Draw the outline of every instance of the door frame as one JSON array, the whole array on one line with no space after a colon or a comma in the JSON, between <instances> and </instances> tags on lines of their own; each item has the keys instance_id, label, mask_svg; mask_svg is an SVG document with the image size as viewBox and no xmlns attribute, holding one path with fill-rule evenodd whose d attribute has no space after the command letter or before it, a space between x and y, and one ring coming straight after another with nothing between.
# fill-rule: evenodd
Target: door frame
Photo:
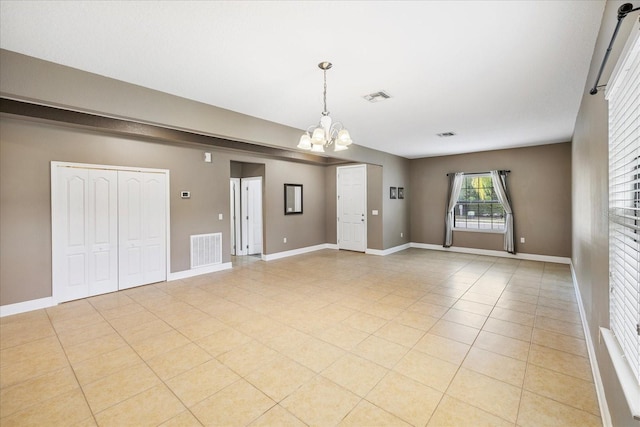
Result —
<instances>
[{"instance_id":1,"label":"door frame","mask_svg":"<svg viewBox=\"0 0 640 427\"><path fill-rule=\"evenodd\" d=\"M240 196L241 202L240 205L241 219L241 237L242 251L243 255L249 255L250 251L248 247L250 230L249 232L249 224L244 216L247 208L249 208L241 200L245 200L245 192L246 194L247 205L249 204L248 198L249 194L243 189L244 183L249 181L254 182L259 182L260 192L260 201L259 206L261 215L260 222L260 232L261 236L260 253L261 257L264 253L264 197L263 176L257 176L255 177L248 177L240 178L240 182L241 192Z\"/></svg>"},{"instance_id":2,"label":"door frame","mask_svg":"<svg viewBox=\"0 0 640 427\"><path fill-rule=\"evenodd\" d=\"M242 219L241 217L242 213L240 208L241 204L241 178L230 178L230 196L231 210L230 214L231 232L231 255L238 256L245 255L242 245L242 234L241 232L242 228L241 223Z\"/></svg>"},{"instance_id":3,"label":"door frame","mask_svg":"<svg viewBox=\"0 0 640 427\"><path fill-rule=\"evenodd\" d=\"M166 178L165 210L166 256L166 280L169 279L171 270L170 261L171 246L170 237L170 171L167 169L158 169L150 168L109 165L55 161L50 161L51 167L50 171L51 177L51 223L52 283L52 297L55 304L60 303L59 292L56 288L56 284L58 280L55 265L55 261L58 255L56 245L57 235L59 234L58 219L56 211L58 198L58 176L57 171L62 167L88 169L94 169L141 172L161 173L165 174Z\"/></svg>"},{"instance_id":4,"label":"door frame","mask_svg":"<svg viewBox=\"0 0 640 427\"><path fill-rule=\"evenodd\" d=\"M356 164L358 165L340 166L336 167L336 239L338 249L340 249L340 223L339 221L341 204L340 195L340 181L339 174L340 170L349 169L362 168L364 171L364 184L363 188L364 208L364 228L363 245L364 243L363 253L366 253L368 242L367 244L368 230L368 210L367 191L368 187L367 172L367 164Z\"/></svg>"}]
</instances>

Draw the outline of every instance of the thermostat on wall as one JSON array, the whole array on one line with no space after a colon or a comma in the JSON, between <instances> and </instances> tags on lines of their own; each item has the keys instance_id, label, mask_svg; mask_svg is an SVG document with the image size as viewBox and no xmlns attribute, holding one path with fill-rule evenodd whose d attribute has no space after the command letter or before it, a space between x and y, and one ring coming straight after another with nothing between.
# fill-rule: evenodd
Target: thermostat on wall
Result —
<instances>
[{"instance_id":1,"label":"thermostat on wall","mask_svg":"<svg viewBox=\"0 0 640 427\"><path fill-rule=\"evenodd\" d=\"M190 197L190 191L181 191L180 196L183 199L189 199Z\"/></svg>"}]
</instances>

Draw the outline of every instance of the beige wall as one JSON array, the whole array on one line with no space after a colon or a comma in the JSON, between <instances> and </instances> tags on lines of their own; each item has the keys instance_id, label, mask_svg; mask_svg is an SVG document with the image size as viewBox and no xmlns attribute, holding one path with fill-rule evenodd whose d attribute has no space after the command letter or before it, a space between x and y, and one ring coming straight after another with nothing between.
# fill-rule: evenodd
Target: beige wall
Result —
<instances>
[{"instance_id":1,"label":"beige wall","mask_svg":"<svg viewBox=\"0 0 640 427\"><path fill-rule=\"evenodd\" d=\"M512 170L507 179L514 215L514 224L517 242L516 247L518 252L563 257L571 256L571 143L562 143L541 146L419 159L412 161L409 197L411 201L411 237L413 242L442 245L444 236L444 218L448 187L447 172L481 172L496 169ZM498 250L503 250L503 234L472 232L454 232L453 245L459 247ZM520 237L525 237L525 244L519 243Z\"/></svg>"},{"instance_id":2,"label":"beige wall","mask_svg":"<svg viewBox=\"0 0 640 427\"><path fill-rule=\"evenodd\" d=\"M592 340L609 408L614 426L639 426L640 422L632 420L606 348L599 338L599 327L609 327L608 248L608 111L603 89L593 97L587 93L593 85L616 23L617 10L624 1L609 1L606 7L591 66L575 128L572 147L573 180L573 243L572 260ZM630 32L634 21L638 19L638 14L630 14L623 22L600 83L606 84Z\"/></svg>"}]
</instances>

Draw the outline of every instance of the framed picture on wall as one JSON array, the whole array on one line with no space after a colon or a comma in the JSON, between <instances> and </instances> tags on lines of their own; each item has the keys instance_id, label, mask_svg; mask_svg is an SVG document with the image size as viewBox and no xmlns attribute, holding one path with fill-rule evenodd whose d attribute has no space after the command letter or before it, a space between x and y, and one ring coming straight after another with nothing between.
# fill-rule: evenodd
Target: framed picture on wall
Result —
<instances>
[{"instance_id":1,"label":"framed picture on wall","mask_svg":"<svg viewBox=\"0 0 640 427\"><path fill-rule=\"evenodd\" d=\"M398 199L404 199L404 187L398 187L397 191L397 195Z\"/></svg>"},{"instance_id":2,"label":"framed picture on wall","mask_svg":"<svg viewBox=\"0 0 640 427\"><path fill-rule=\"evenodd\" d=\"M395 187L390 187L390 199L397 199L397 188Z\"/></svg>"}]
</instances>

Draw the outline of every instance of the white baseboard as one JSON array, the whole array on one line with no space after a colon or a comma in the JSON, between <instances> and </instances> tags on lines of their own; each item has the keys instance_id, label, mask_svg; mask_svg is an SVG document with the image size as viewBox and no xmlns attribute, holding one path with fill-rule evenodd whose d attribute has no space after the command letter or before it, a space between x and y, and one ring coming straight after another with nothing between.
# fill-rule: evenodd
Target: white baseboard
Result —
<instances>
[{"instance_id":1,"label":"white baseboard","mask_svg":"<svg viewBox=\"0 0 640 427\"><path fill-rule=\"evenodd\" d=\"M571 259L567 257L562 257L523 253L511 254L505 251L501 251L459 247L453 247L445 248L440 245L420 243L415 243L414 242L410 243L410 248L417 248L442 251L480 255L515 259L536 261L565 264L571 264Z\"/></svg>"},{"instance_id":2,"label":"white baseboard","mask_svg":"<svg viewBox=\"0 0 640 427\"><path fill-rule=\"evenodd\" d=\"M612 421L606 400L604 388L601 377L592 338L591 337L589 325L586 318L586 314L584 308L573 263L570 263L572 278L580 315L582 322L593 378L600 409L602 423L604 427L608 427L612 426Z\"/></svg>"},{"instance_id":3,"label":"white baseboard","mask_svg":"<svg viewBox=\"0 0 640 427\"><path fill-rule=\"evenodd\" d=\"M171 281L178 280L201 275L220 271L230 269L232 268L232 262L217 264L216 265L193 269L172 273L171 272L167 278L167 281Z\"/></svg>"},{"instance_id":4,"label":"white baseboard","mask_svg":"<svg viewBox=\"0 0 640 427\"><path fill-rule=\"evenodd\" d=\"M18 303L0 306L0 317L3 317L11 315L18 314L26 312L50 307L57 305L53 297L47 297Z\"/></svg>"},{"instance_id":5,"label":"white baseboard","mask_svg":"<svg viewBox=\"0 0 640 427\"><path fill-rule=\"evenodd\" d=\"M410 248L410 243L406 243L406 244L401 245L383 250L373 249L366 249L365 253L367 254L380 256L384 256Z\"/></svg>"},{"instance_id":6,"label":"white baseboard","mask_svg":"<svg viewBox=\"0 0 640 427\"><path fill-rule=\"evenodd\" d=\"M327 249L338 249L337 245L333 244L322 244L318 245L301 248L270 254L262 254L262 261L271 261L292 256L303 254L320 250Z\"/></svg>"}]
</instances>

